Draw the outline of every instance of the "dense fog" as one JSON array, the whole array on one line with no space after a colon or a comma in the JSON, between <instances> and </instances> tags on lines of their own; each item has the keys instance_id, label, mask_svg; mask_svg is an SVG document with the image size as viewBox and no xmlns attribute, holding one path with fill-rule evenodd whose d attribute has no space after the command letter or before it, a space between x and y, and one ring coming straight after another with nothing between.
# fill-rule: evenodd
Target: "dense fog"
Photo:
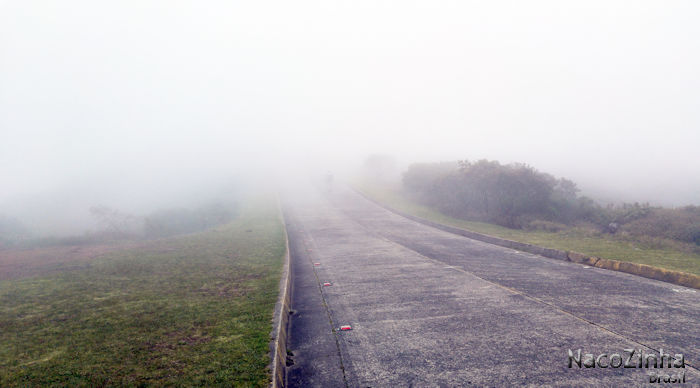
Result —
<instances>
[{"instance_id":1,"label":"dense fog","mask_svg":"<svg viewBox=\"0 0 700 388\"><path fill-rule=\"evenodd\" d=\"M539 170L575 181L583 194L603 202L641 201L668 206L700 205L700 72L698 3L692 1L470 2L460 1L248 2L226 1L0 1L0 216L14 218L38 234L69 235L95 227L89 208L102 205L139 216L163 208L195 206L207 201L224 201L241 194L245 187L271 186L283 179L294 181L299 174L349 173L372 154L391 155L400 170L415 162L488 159L529 164Z\"/></svg>"}]
</instances>

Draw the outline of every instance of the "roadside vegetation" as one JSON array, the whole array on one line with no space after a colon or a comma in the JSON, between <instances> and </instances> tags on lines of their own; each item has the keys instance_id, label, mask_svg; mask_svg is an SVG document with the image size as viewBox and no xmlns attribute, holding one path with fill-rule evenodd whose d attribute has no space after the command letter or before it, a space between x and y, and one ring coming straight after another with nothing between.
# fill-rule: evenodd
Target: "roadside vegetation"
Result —
<instances>
[{"instance_id":1,"label":"roadside vegetation","mask_svg":"<svg viewBox=\"0 0 700 388\"><path fill-rule=\"evenodd\" d=\"M112 243L120 241L146 240L202 231L232 221L239 211L237 201L212 200L203 202L194 206L157 209L145 215L135 215L104 205L91 206L88 210L95 227L81 235L65 236L60 237L35 234L18 219L0 214L0 249L7 248L29 248L43 246L93 245L97 243Z\"/></svg>"},{"instance_id":2,"label":"roadside vegetation","mask_svg":"<svg viewBox=\"0 0 700 388\"><path fill-rule=\"evenodd\" d=\"M112 241L104 250L82 245L0 250L0 267L6 275L0 278L0 386L152 386L172 385L265 386L270 382L267 367L272 315L277 296L285 247L283 229L274 200L244 207L232 221L197 233L158 239L133 241ZM180 219L185 221L194 213L176 212L153 215L150 220ZM155 235L172 233L155 227Z\"/></svg>"},{"instance_id":3,"label":"roadside vegetation","mask_svg":"<svg viewBox=\"0 0 700 388\"><path fill-rule=\"evenodd\" d=\"M483 161L474 162L413 164L403 173L401 183L389 184L379 179L366 179L356 185L358 189L375 200L402 211L437 222L499 237L556 249L577 251L592 256L646 264L700 275L700 207L690 206L674 209L655 207L639 203L604 207L589 198L578 196L578 190L574 182L564 179L558 179L525 165L501 165L496 161Z\"/></svg>"}]
</instances>

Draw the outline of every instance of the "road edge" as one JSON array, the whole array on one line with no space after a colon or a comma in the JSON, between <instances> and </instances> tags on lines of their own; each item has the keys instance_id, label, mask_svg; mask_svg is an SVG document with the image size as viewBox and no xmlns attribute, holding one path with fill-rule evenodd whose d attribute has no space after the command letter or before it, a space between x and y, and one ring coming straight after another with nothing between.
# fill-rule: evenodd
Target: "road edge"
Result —
<instances>
[{"instance_id":1,"label":"road edge","mask_svg":"<svg viewBox=\"0 0 700 388\"><path fill-rule=\"evenodd\" d=\"M278 197L278 206L281 223L284 230L285 242L285 253L282 274L279 285L279 292L273 315L273 328L270 335L271 339L269 346L271 358L271 362L268 368L271 372L271 381L269 386L272 388L280 388L285 386L286 380L286 370L288 329L291 300L291 279L290 258L289 239L283 210Z\"/></svg>"},{"instance_id":2,"label":"road edge","mask_svg":"<svg viewBox=\"0 0 700 388\"><path fill-rule=\"evenodd\" d=\"M549 258L587 265L599 268L621 272L691 288L700 289L700 276L684 272L665 269L648 265L609 259L600 258L573 251L566 251L538 246L530 244L505 239L451 226L445 225L403 212L380 202L358 190L353 188L351 189L369 201L391 212L419 223L447 232L491 244L534 254Z\"/></svg>"}]
</instances>

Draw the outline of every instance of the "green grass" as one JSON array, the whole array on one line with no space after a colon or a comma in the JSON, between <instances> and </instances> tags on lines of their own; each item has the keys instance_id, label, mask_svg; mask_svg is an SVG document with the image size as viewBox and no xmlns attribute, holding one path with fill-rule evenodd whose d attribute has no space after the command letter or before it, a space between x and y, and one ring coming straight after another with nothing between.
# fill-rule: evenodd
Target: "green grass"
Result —
<instances>
[{"instance_id":1,"label":"green grass","mask_svg":"<svg viewBox=\"0 0 700 388\"><path fill-rule=\"evenodd\" d=\"M649 243L629 238L618 238L605 234L574 228L559 232L532 231L507 228L492 224L468 221L451 217L429 207L417 203L404 195L398 188L362 182L355 184L355 188L369 197L379 202L401 211L436 222L502 238L528 243L544 247L581 252L591 256L651 265L662 268L686 272L700 275L700 255L675 248L672 243L660 243L656 241Z\"/></svg>"},{"instance_id":2,"label":"green grass","mask_svg":"<svg viewBox=\"0 0 700 388\"><path fill-rule=\"evenodd\" d=\"M272 315L277 296L285 248L283 228L274 201L245 209L234 222L205 232L146 243L139 248L113 252L93 260L87 268L37 276L0 281L0 386L150 386L173 385L266 386L269 381L267 367Z\"/></svg>"}]
</instances>

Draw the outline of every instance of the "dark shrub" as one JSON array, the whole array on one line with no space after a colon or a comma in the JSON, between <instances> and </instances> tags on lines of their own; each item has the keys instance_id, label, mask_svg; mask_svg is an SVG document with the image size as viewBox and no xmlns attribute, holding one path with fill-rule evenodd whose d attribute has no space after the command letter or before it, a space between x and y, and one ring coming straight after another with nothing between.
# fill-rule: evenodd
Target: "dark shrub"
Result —
<instances>
[{"instance_id":1,"label":"dark shrub","mask_svg":"<svg viewBox=\"0 0 700 388\"><path fill-rule=\"evenodd\" d=\"M588 230L594 224L599 232L615 233L619 231L625 235L644 236L653 239L670 239L700 245L700 207L690 206L677 209L667 209L638 203L617 205L610 205L604 208L590 198L577 196L578 190L575 183L566 179L559 179L523 164L502 165L496 161L481 160L476 162L424 163L411 165L403 175L404 190L420 201L454 217L489 222L513 228L526 228L550 231L560 231L567 226L585 225Z\"/></svg>"}]
</instances>

